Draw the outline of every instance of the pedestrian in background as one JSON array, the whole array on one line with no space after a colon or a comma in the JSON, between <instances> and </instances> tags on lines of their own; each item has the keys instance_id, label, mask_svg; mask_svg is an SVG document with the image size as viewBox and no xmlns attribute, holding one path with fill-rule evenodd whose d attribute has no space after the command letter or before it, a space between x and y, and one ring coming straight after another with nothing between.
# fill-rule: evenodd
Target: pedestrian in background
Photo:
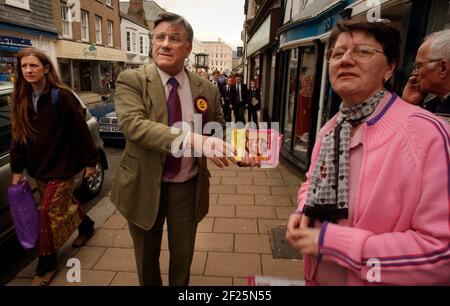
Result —
<instances>
[{"instance_id":1,"label":"pedestrian in background","mask_svg":"<svg viewBox=\"0 0 450 306\"><path fill-rule=\"evenodd\" d=\"M247 86L246 84L242 83L242 80L241 75L237 74L235 77L235 82L236 94L234 111L235 121L238 122L242 122L245 126L245 109L246 109L249 102L249 95L248 91Z\"/></svg>"},{"instance_id":2,"label":"pedestrian in background","mask_svg":"<svg viewBox=\"0 0 450 306\"><path fill-rule=\"evenodd\" d=\"M426 37L425 41L419 48L414 65L414 69L404 89L402 98L406 101L416 105L420 105L431 112L436 113L450 115L450 28L439 32L433 33ZM426 101L426 97L430 93L436 96Z\"/></svg>"},{"instance_id":3,"label":"pedestrian in background","mask_svg":"<svg viewBox=\"0 0 450 306\"><path fill-rule=\"evenodd\" d=\"M235 108L236 102L236 87L232 84L234 83L233 76L234 75L230 75L227 79L226 83L223 87L223 98L224 102L223 107L223 112L225 117L225 121L227 122L231 122L232 120L232 113Z\"/></svg>"},{"instance_id":4,"label":"pedestrian in background","mask_svg":"<svg viewBox=\"0 0 450 306\"><path fill-rule=\"evenodd\" d=\"M256 81L251 79L250 84L249 95L248 112L248 122L254 122L258 128L258 112L261 108L261 94L259 88L256 87Z\"/></svg>"},{"instance_id":5,"label":"pedestrian in background","mask_svg":"<svg viewBox=\"0 0 450 306\"><path fill-rule=\"evenodd\" d=\"M288 218L286 238L304 256L305 278L308 285L367 285L373 283L389 285L426 285L450 283L449 232L449 126L431 113L408 103L386 89L385 85L393 74L399 59L400 34L397 30L381 22L339 22L330 37L328 54L330 82L343 101L337 114L321 129L314 148L306 181L299 190L297 211Z\"/></svg>"},{"instance_id":6,"label":"pedestrian in background","mask_svg":"<svg viewBox=\"0 0 450 306\"><path fill-rule=\"evenodd\" d=\"M194 114L201 115L203 125L214 120L225 128L225 123L221 107L219 89L210 82L184 69L184 62L192 50L193 32L191 25L181 16L164 11L156 19L152 37L152 52L154 63L123 72L119 76L116 83L115 103L120 127L127 141L114 182L111 199L127 220L134 245L139 280L141 285L162 285L160 266L159 262L164 223L167 219L168 241L170 255L169 264L169 285L184 286L189 285L190 269L193 257L197 225L209 211L209 175L205 154L219 167L224 167L229 165L225 154L232 154L230 147L222 140L184 131L176 124L183 122L192 127ZM193 143L199 143L201 157L176 157L175 154L188 150L199 149ZM215 144L216 153L208 155L203 144L206 140L216 139ZM184 140L181 147L172 147L174 141L180 137Z\"/></svg>"},{"instance_id":7,"label":"pedestrian in background","mask_svg":"<svg viewBox=\"0 0 450 306\"><path fill-rule=\"evenodd\" d=\"M37 181L38 188L41 194L40 216L39 259L32 285L40 286L49 284L55 272L57 261L57 251L78 227L79 235L71 246L78 247L84 245L94 232L94 222L83 212L82 208L73 195L74 176L85 167L85 176L94 176L99 158L95 145L84 118L80 103L70 90L58 77L55 69L49 58L42 52L34 48L25 48L17 54L16 74L12 102L12 140L10 153L11 157L12 184L22 182L24 170ZM59 101L52 101L52 90L59 90Z\"/></svg>"}]
</instances>

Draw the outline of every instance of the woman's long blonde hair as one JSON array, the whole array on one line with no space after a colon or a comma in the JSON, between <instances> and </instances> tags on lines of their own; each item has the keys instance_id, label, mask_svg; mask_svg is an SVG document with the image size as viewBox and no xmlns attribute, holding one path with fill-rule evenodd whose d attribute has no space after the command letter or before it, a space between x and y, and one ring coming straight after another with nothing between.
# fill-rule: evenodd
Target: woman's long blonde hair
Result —
<instances>
[{"instance_id":1,"label":"woman's long blonde hair","mask_svg":"<svg viewBox=\"0 0 450 306\"><path fill-rule=\"evenodd\" d=\"M49 57L44 53L36 48L30 47L31 48L26 48L17 53L16 58L14 89L12 96L12 134L13 140L19 143L26 144L28 138L34 137L36 130L31 125L28 110L28 100L33 88L24 78L21 67L21 59L28 56L35 56L41 62L43 66L49 69L45 76L46 78L48 88L62 88L70 90L58 77L56 70Z\"/></svg>"}]
</instances>

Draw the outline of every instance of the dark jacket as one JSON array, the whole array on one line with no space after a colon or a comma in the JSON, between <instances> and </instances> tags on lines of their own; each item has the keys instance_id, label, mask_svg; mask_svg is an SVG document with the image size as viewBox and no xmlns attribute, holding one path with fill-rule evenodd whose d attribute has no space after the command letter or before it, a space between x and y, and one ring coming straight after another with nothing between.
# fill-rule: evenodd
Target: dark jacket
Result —
<instances>
[{"instance_id":1,"label":"dark jacket","mask_svg":"<svg viewBox=\"0 0 450 306\"><path fill-rule=\"evenodd\" d=\"M86 166L95 166L99 159L98 153L86 122L82 116L80 103L70 91L61 88L59 103L53 105L49 91L42 93L38 100L37 112L33 109L31 95L28 99L28 113L32 127L37 131L34 138L28 138L26 144L22 144L12 141L10 150L11 160L10 164L13 173L21 173L26 169L29 175L36 179L46 182L51 180L66 179L73 177Z\"/></svg>"},{"instance_id":2,"label":"dark jacket","mask_svg":"<svg viewBox=\"0 0 450 306\"><path fill-rule=\"evenodd\" d=\"M438 114L444 114L449 115L450 113L450 95L448 95L447 98L442 98L437 96L428 101L424 103L424 108L429 111Z\"/></svg>"},{"instance_id":3,"label":"dark jacket","mask_svg":"<svg viewBox=\"0 0 450 306\"><path fill-rule=\"evenodd\" d=\"M256 110L256 111L260 110L261 106L261 93L259 89L257 88L253 89L255 90L249 89L249 96L248 109L251 110ZM253 105L252 101L253 99L254 97L258 102L257 104Z\"/></svg>"},{"instance_id":4,"label":"dark jacket","mask_svg":"<svg viewBox=\"0 0 450 306\"><path fill-rule=\"evenodd\" d=\"M249 93L246 84L241 83L240 85L241 97L241 101L239 101L239 93L237 88L238 84L236 84L234 85L236 89L236 104L243 104L244 106L248 104L249 100Z\"/></svg>"},{"instance_id":5,"label":"dark jacket","mask_svg":"<svg viewBox=\"0 0 450 306\"><path fill-rule=\"evenodd\" d=\"M233 85L229 85L229 87L227 90L227 84L224 84L223 87L224 107L225 107L229 108L230 104L234 110L236 107L236 99L237 101L236 94L236 87Z\"/></svg>"}]
</instances>

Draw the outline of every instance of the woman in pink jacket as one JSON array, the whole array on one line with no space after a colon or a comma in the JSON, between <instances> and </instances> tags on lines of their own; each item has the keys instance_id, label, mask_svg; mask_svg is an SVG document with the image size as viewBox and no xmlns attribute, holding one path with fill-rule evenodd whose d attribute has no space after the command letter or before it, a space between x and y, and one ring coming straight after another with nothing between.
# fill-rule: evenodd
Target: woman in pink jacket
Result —
<instances>
[{"instance_id":1,"label":"woman in pink jacket","mask_svg":"<svg viewBox=\"0 0 450 306\"><path fill-rule=\"evenodd\" d=\"M311 164L306 181L299 190L297 211L290 216L287 227L286 238L304 256L305 276L308 285L357 285L376 284L393 285L450 284L450 213L449 126L432 114L418 107L407 103L385 88L385 84L392 76L398 62L400 37L398 31L382 23L357 23L341 22L330 36L328 55L330 80L334 89L343 100L339 112L321 130L313 151Z\"/></svg>"}]
</instances>

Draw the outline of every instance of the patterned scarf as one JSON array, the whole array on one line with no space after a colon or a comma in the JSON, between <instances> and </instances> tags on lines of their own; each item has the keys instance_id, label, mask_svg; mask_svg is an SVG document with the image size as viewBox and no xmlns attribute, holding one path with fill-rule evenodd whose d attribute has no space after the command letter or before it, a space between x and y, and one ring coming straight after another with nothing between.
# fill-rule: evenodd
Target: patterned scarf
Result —
<instances>
[{"instance_id":1,"label":"patterned scarf","mask_svg":"<svg viewBox=\"0 0 450 306\"><path fill-rule=\"evenodd\" d=\"M348 210L349 188L348 178L349 172L349 154L350 134L352 125L359 124L372 114L379 103L386 93L386 89L382 89L372 97L361 103L355 106L347 107L342 102L336 121L336 127L324 136L317 161L310 179L311 183L308 192L305 206L303 212L306 216L323 221L337 222L338 219L344 219L348 218Z\"/></svg>"}]
</instances>

